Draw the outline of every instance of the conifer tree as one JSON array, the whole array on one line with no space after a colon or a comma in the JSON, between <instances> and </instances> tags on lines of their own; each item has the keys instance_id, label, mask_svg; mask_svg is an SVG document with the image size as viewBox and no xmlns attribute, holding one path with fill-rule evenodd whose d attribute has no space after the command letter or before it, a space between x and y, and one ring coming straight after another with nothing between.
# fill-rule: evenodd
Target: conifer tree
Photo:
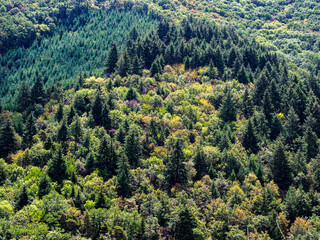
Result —
<instances>
[{"instance_id":1,"label":"conifer tree","mask_svg":"<svg viewBox=\"0 0 320 240\"><path fill-rule=\"evenodd\" d=\"M210 186L210 191L212 195L213 198L219 198L220 196L220 192L219 192L214 179L213 181L212 179L212 182Z\"/></svg>"},{"instance_id":2,"label":"conifer tree","mask_svg":"<svg viewBox=\"0 0 320 240\"><path fill-rule=\"evenodd\" d=\"M206 173L207 169L207 165L204 152L203 147L200 143L199 145L197 145L195 149L195 153L193 159L194 166L197 172L196 177L195 175L196 180L200 180Z\"/></svg>"},{"instance_id":3,"label":"conifer tree","mask_svg":"<svg viewBox=\"0 0 320 240\"><path fill-rule=\"evenodd\" d=\"M79 143L81 138L83 135L82 127L81 126L81 122L79 117L76 113L74 124L72 127L72 134L74 137L76 143Z\"/></svg>"},{"instance_id":4,"label":"conifer tree","mask_svg":"<svg viewBox=\"0 0 320 240\"><path fill-rule=\"evenodd\" d=\"M87 155L85 165L85 167L88 173L89 174L93 172L95 168L96 164L95 158L93 153L91 152L90 151Z\"/></svg>"},{"instance_id":5,"label":"conifer tree","mask_svg":"<svg viewBox=\"0 0 320 240\"><path fill-rule=\"evenodd\" d=\"M60 143L65 143L68 139L68 128L65 122L66 121L63 121L59 129L58 128L57 139Z\"/></svg>"},{"instance_id":6,"label":"conifer tree","mask_svg":"<svg viewBox=\"0 0 320 240\"><path fill-rule=\"evenodd\" d=\"M73 106L71 106L67 117L67 122L69 126L72 122L73 120L73 119L76 114L75 110Z\"/></svg>"},{"instance_id":7,"label":"conifer tree","mask_svg":"<svg viewBox=\"0 0 320 240\"><path fill-rule=\"evenodd\" d=\"M229 89L227 89L226 94L223 99L222 105L221 106L219 110L219 117L225 122L229 122L236 121L237 110L236 109L236 105L231 92Z\"/></svg>"},{"instance_id":8,"label":"conifer tree","mask_svg":"<svg viewBox=\"0 0 320 240\"><path fill-rule=\"evenodd\" d=\"M49 135L44 143L44 149L49 150L50 150L53 145L53 144L52 140L50 136Z\"/></svg>"},{"instance_id":9,"label":"conifer tree","mask_svg":"<svg viewBox=\"0 0 320 240\"><path fill-rule=\"evenodd\" d=\"M132 65L131 64L131 60L129 56L127 51L123 51L117 63L117 65L116 70L118 74L122 77L124 77L131 73L131 69Z\"/></svg>"},{"instance_id":10,"label":"conifer tree","mask_svg":"<svg viewBox=\"0 0 320 240\"><path fill-rule=\"evenodd\" d=\"M243 114L247 119L252 116L253 112L253 101L251 95L249 93L248 88L246 88L243 96L242 106L242 110Z\"/></svg>"},{"instance_id":11,"label":"conifer tree","mask_svg":"<svg viewBox=\"0 0 320 240\"><path fill-rule=\"evenodd\" d=\"M14 132L14 129L13 129L9 120L5 120L2 127L1 125L0 128L0 158L5 158L10 153L14 153L17 148L17 143Z\"/></svg>"},{"instance_id":12,"label":"conifer tree","mask_svg":"<svg viewBox=\"0 0 320 240\"><path fill-rule=\"evenodd\" d=\"M259 151L258 143L258 139L251 120L249 120L247 126L243 135L243 144L244 148L250 152L251 152L255 154Z\"/></svg>"},{"instance_id":13,"label":"conifer tree","mask_svg":"<svg viewBox=\"0 0 320 240\"><path fill-rule=\"evenodd\" d=\"M271 101L269 90L266 90L264 94L263 100L262 103L263 112L269 124L270 125L272 118L272 116L274 112L274 107L272 102Z\"/></svg>"},{"instance_id":14,"label":"conifer tree","mask_svg":"<svg viewBox=\"0 0 320 240\"><path fill-rule=\"evenodd\" d=\"M95 208L106 208L107 206L105 196L102 191L100 191L96 199L95 206Z\"/></svg>"},{"instance_id":15,"label":"conifer tree","mask_svg":"<svg viewBox=\"0 0 320 240\"><path fill-rule=\"evenodd\" d=\"M183 144L181 139L176 139L173 145L170 149L169 151L168 162L166 168L166 176L167 182L171 188L173 186L177 183L182 184L180 185L185 186L187 182L187 172L185 164L185 158L183 150Z\"/></svg>"},{"instance_id":16,"label":"conifer tree","mask_svg":"<svg viewBox=\"0 0 320 240\"><path fill-rule=\"evenodd\" d=\"M280 189L284 190L288 189L292 181L291 170L287 157L282 144L280 143L279 142L276 146L272 156L271 163L271 168L273 175L273 179Z\"/></svg>"},{"instance_id":17,"label":"conifer tree","mask_svg":"<svg viewBox=\"0 0 320 240\"><path fill-rule=\"evenodd\" d=\"M25 125L24 134L23 132L22 146L25 148L29 148L32 146L33 142L33 136L37 134L37 129L35 124L35 120L32 113L28 116L28 117L27 121Z\"/></svg>"},{"instance_id":18,"label":"conifer tree","mask_svg":"<svg viewBox=\"0 0 320 240\"><path fill-rule=\"evenodd\" d=\"M58 109L55 116L56 119L59 123L63 118L63 107L61 103L60 103L58 107Z\"/></svg>"},{"instance_id":19,"label":"conifer tree","mask_svg":"<svg viewBox=\"0 0 320 240\"><path fill-rule=\"evenodd\" d=\"M25 84L22 84L17 97L17 107L19 112L24 112L31 104L31 91L30 87L27 83L23 83Z\"/></svg>"},{"instance_id":20,"label":"conifer tree","mask_svg":"<svg viewBox=\"0 0 320 240\"><path fill-rule=\"evenodd\" d=\"M223 76L225 65L224 66L224 61L222 53L220 47L218 47L215 52L214 64L217 68L219 73L219 76Z\"/></svg>"},{"instance_id":21,"label":"conifer tree","mask_svg":"<svg viewBox=\"0 0 320 240\"><path fill-rule=\"evenodd\" d=\"M28 204L29 197L28 194L27 190L25 185L24 184L20 192L17 196L15 202L15 210L18 211L22 209L22 208Z\"/></svg>"},{"instance_id":22,"label":"conifer tree","mask_svg":"<svg viewBox=\"0 0 320 240\"><path fill-rule=\"evenodd\" d=\"M39 77L37 77L36 81L33 86L31 90L31 92L32 102L36 104L43 104L45 101L45 93L43 87L43 85Z\"/></svg>"},{"instance_id":23,"label":"conifer tree","mask_svg":"<svg viewBox=\"0 0 320 240\"><path fill-rule=\"evenodd\" d=\"M301 127L300 126L300 121L298 116L295 112L293 108L294 107L291 107L288 113L287 119L284 126L286 131L286 139L288 143L292 143L294 139L296 139L300 134Z\"/></svg>"},{"instance_id":24,"label":"conifer tree","mask_svg":"<svg viewBox=\"0 0 320 240\"><path fill-rule=\"evenodd\" d=\"M48 194L50 192L51 186L50 180L48 176L46 175L48 174L44 174L40 179L38 187L38 195L40 199L44 196Z\"/></svg>"},{"instance_id":25,"label":"conifer tree","mask_svg":"<svg viewBox=\"0 0 320 240\"><path fill-rule=\"evenodd\" d=\"M210 79L214 79L217 78L219 73L218 72L217 68L215 67L213 62L211 58L210 63L208 67L208 72L207 74Z\"/></svg>"},{"instance_id":26,"label":"conifer tree","mask_svg":"<svg viewBox=\"0 0 320 240\"><path fill-rule=\"evenodd\" d=\"M102 124L102 103L100 90L99 89L92 104L92 108L91 109L92 115L96 125L101 126Z\"/></svg>"},{"instance_id":27,"label":"conifer tree","mask_svg":"<svg viewBox=\"0 0 320 240\"><path fill-rule=\"evenodd\" d=\"M308 127L305 134L306 152L308 162L309 161L313 158L316 157L319 151L319 147L317 141L317 135L312 131L310 127Z\"/></svg>"},{"instance_id":28,"label":"conifer tree","mask_svg":"<svg viewBox=\"0 0 320 240\"><path fill-rule=\"evenodd\" d=\"M63 148L59 147L58 148L54 154L52 159L49 161L48 166L47 173L50 178L55 182L58 182L60 185L67 177L67 168L65 160L62 153L62 149Z\"/></svg>"},{"instance_id":29,"label":"conifer tree","mask_svg":"<svg viewBox=\"0 0 320 240\"><path fill-rule=\"evenodd\" d=\"M277 114L274 114L271 121L270 130L270 138L271 140L275 140L280 134L283 130L283 126L281 121Z\"/></svg>"},{"instance_id":30,"label":"conifer tree","mask_svg":"<svg viewBox=\"0 0 320 240\"><path fill-rule=\"evenodd\" d=\"M258 78L255 83L254 94L253 98L255 102L256 105L261 105L261 102L264 95L264 93L268 86L269 82L265 71L263 72L262 72Z\"/></svg>"},{"instance_id":31,"label":"conifer tree","mask_svg":"<svg viewBox=\"0 0 320 240\"><path fill-rule=\"evenodd\" d=\"M117 46L114 42L110 49L108 55L107 60L105 66L105 73L107 74L111 74L115 72L117 65L118 59L118 55Z\"/></svg>"},{"instance_id":32,"label":"conifer tree","mask_svg":"<svg viewBox=\"0 0 320 240\"><path fill-rule=\"evenodd\" d=\"M129 169L130 169L128 159L126 155L123 151L120 151L119 157L120 156L117 166L118 164L118 170L116 186L117 192L119 196L126 197L130 197L131 193L131 175Z\"/></svg>"},{"instance_id":33,"label":"conifer tree","mask_svg":"<svg viewBox=\"0 0 320 240\"><path fill-rule=\"evenodd\" d=\"M125 139L125 147L124 145L125 154L127 155L130 165L135 168L136 167L137 167L139 163L139 159L141 155L141 145L139 139L139 133L137 127L134 125L132 125L129 130Z\"/></svg>"},{"instance_id":34,"label":"conifer tree","mask_svg":"<svg viewBox=\"0 0 320 240\"><path fill-rule=\"evenodd\" d=\"M197 220L193 213L191 211L186 205L185 207L183 207L179 215L179 220L177 223L175 231L175 239L184 240L188 240L195 239L194 233L193 229L197 228Z\"/></svg>"},{"instance_id":35,"label":"conifer tree","mask_svg":"<svg viewBox=\"0 0 320 240\"><path fill-rule=\"evenodd\" d=\"M143 65L143 61L144 60L140 59L136 54L132 60L132 74L141 75L142 73L143 68L144 64Z\"/></svg>"},{"instance_id":36,"label":"conifer tree","mask_svg":"<svg viewBox=\"0 0 320 240\"><path fill-rule=\"evenodd\" d=\"M132 101L130 100L135 100L137 98L137 94L135 90L132 86L130 86L125 96L125 100Z\"/></svg>"},{"instance_id":37,"label":"conifer tree","mask_svg":"<svg viewBox=\"0 0 320 240\"><path fill-rule=\"evenodd\" d=\"M105 103L102 110L102 126L107 130L111 129L112 122L111 121L109 109L107 105Z\"/></svg>"},{"instance_id":38,"label":"conifer tree","mask_svg":"<svg viewBox=\"0 0 320 240\"><path fill-rule=\"evenodd\" d=\"M240 83L247 84L249 82L247 73L245 67L242 65L238 73L237 78Z\"/></svg>"}]
</instances>

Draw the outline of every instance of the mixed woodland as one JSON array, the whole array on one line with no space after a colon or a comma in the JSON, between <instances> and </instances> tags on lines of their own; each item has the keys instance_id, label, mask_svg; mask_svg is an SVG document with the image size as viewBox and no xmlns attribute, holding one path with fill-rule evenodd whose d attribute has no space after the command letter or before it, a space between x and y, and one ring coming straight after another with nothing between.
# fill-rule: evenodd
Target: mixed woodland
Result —
<instances>
[{"instance_id":1,"label":"mixed woodland","mask_svg":"<svg viewBox=\"0 0 320 240\"><path fill-rule=\"evenodd\" d=\"M217 1L102 1L71 0L67 1L34 0L0 1L0 163L0 239L34 239L65 240L106 239L245 240L320 239L320 100L318 14L318 1Z\"/></svg>"}]
</instances>

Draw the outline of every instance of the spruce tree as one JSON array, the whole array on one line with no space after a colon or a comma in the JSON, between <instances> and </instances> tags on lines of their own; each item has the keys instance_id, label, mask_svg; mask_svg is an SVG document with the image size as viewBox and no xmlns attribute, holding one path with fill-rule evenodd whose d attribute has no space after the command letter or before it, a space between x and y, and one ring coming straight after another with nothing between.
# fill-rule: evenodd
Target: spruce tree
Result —
<instances>
[{"instance_id":1,"label":"spruce tree","mask_svg":"<svg viewBox=\"0 0 320 240\"><path fill-rule=\"evenodd\" d=\"M23 83L25 84L22 84L17 97L17 107L19 112L24 112L31 104L31 91L30 87L27 83Z\"/></svg>"},{"instance_id":2,"label":"spruce tree","mask_svg":"<svg viewBox=\"0 0 320 240\"><path fill-rule=\"evenodd\" d=\"M288 113L287 119L284 126L286 131L286 139L288 143L291 143L299 136L301 132L300 121L298 116L293 108L294 107L291 107Z\"/></svg>"},{"instance_id":3,"label":"spruce tree","mask_svg":"<svg viewBox=\"0 0 320 240\"><path fill-rule=\"evenodd\" d=\"M79 117L76 113L74 124L72 127L72 134L74 138L76 143L79 143L83 135L82 127L81 126L81 122Z\"/></svg>"},{"instance_id":4,"label":"spruce tree","mask_svg":"<svg viewBox=\"0 0 320 240\"><path fill-rule=\"evenodd\" d=\"M63 121L59 129L58 128L57 139L60 143L63 143L67 142L68 138L68 128L65 122L66 121Z\"/></svg>"},{"instance_id":5,"label":"spruce tree","mask_svg":"<svg viewBox=\"0 0 320 240\"><path fill-rule=\"evenodd\" d=\"M127 51L123 51L117 63L117 65L116 70L118 74L122 77L124 77L131 73L131 60L129 56Z\"/></svg>"},{"instance_id":6,"label":"spruce tree","mask_svg":"<svg viewBox=\"0 0 320 240\"><path fill-rule=\"evenodd\" d=\"M101 126L102 124L102 102L100 90L99 89L92 104L92 108L91 109L92 115L96 125Z\"/></svg>"},{"instance_id":7,"label":"spruce tree","mask_svg":"<svg viewBox=\"0 0 320 240\"><path fill-rule=\"evenodd\" d=\"M103 127L107 130L111 129L112 127L112 123L111 121L109 109L107 105L105 103L102 110L102 120L101 122Z\"/></svg>"},{"instance_id":8,"label":"spruce tree","mask_svg":"<svg viewBox=\"0 0 320 240\"><path fill-rule=\"evenodd\" d=\"M9 119L4 121L3 126L0 126L0 158L4 158L7 157L9 153L14 153L17 148L17 142L15 136L14 130L11 125L10 121Z\"/></svg>"},{"instance_id":9,"label":"spruce tree","mask_svg":"<svg viewBox=\"0 0 320 240\"><path fill-rule=\"evenodd\" d=\"M67 177L67 168L65 160L62 153L62 149L63 148L59 147L58 148L54 154L52 159L48 162L48 166L47 173L50 178L55 182L58 182L60 185Z\"/></svg>"},{"instance_id":10,"label":"spruce tree","mask_svg":"<svg viewBox=\"0 0 320 240\"><path fill-rule=\"evenodd\" d=\"M22 209L22 208L28 204L29 197L28 194L27 190L25 185L24 184L20 192L17 196L15 202L15 210L18 211Z\"/></svg>"},{"instance_id":11,"label":"spruce tree","mask_svg":"<svg viewBox=\"0 0 320 240\"><path fill-rule=\"evenodd\" d=\"M73 106L71 106L67 117L67 124L70 125L72 123L73 119L76 114L75 110Z\"/></svg>"},{"instance_id":12,"label":"spruce tree","mask_svg":"<svg viewBox=\"0 0 320 240\"><path fill-rule=\"evenodd\" d=\"M118 59L118 55L117 46L114 42L109 51L107 59L105 66L105 72L106 74L110 74L114 73L117 66Z\"/></svg>"},{"instance_id":13,"label":"spruce tree","mask_svg":"<svg viewBox=\"0 0 320 240\"><path fill-rule=\"evenodd\" d=\"M197 145L195 149L195 153L193 159L192 159L194 164L195 170L196 168L197 173L195 177L196 180L199 180L206 174L207 170L207 165L204 152L203 147L200 143L199 145Z\"/></svg>"},{"instance_id":14,"label":"spruce tree","mask_svg":"<svg viewBox=\"0 0 320 240\"><path fill-rule=\"evenodd\" d=\"M59 123L63 118L63 105L60 103L58 107L58 109L55 116L56 119Z\"/></svg>"},{"instance_id":15,"label":"spruce tree","mask_svg":"<svg viewBox=\"0 0 320 240\"><path fill-rule=\"evenodd\" d=\"M225 122L229 122L236 121L237 112L236 107L236 105L232 95L231 90L227 89L226 94L223 99L223 101L221 107L220 107L218 116Z\"/></svg>"},{"instance_id":16,"label":"spruce tree","mask_svg":"<svg viewBox=\"0 0 320 240\"><path fill-rule=\"evenodd\" d=\"M31 92L32 102L36 104L43 104L45 101L45 93L43 87L43 85L39 77L38 77L31 90Z\"/></svg>"},{"instance_id":17,"label":"spruce tree","mask_svg":"<svg viewBox=\"0 0 320 240\"><path fill-rule=\"evenodd\" d=\"M255 131L254 127L251 120L249 120L246 128L243 135L243 144L244 148L250 152L254 153L255 154L259 151L258 142L258 138Z\"/></svg>"},{"instance_id":18,"label":"spruce tree","mask_svg":"<svg viewBox=\"0 0 320 240\"><path fill-rule=\"evenodd\" d=\"M260 106L261 104L262 99L264 95L264 93L268 86L269 82L265 71L260 74L260 75L257 79L255 83L254 93L253 98L255 102L255 104Z\"/></svg>"},{"instance_id":19,"label":"spruce tree","mask_svg":"<svg viewBox=\"0 0 320 240\"><path fill-rule=\"evenodd\" d=\"M37 129L35 124L35 120L32 113L28 116L28 118L26 122L24 131L22 140L22 144L23 148L29 148L32 146L33 142L33 136L37 134Z\"/></svg>"},{"instance_id":20,"label":"spruce tree","mask_svg":"<svg viewBox=\"0 0 320 240\"><path fill-rule=\"evenodd\" d=\"M242 105L242 110L243 114L247 119L252 116L253 112L253 101L251 95L250 96L248 88L246 88L243 96Z\"/></svg>"},{"instance_id":21,"label":"spruce tree","mask_svg":"<svg viewBox=\"0 0 320 240\"><path fill-rule=\"evenodd\" d=\"M118 172L117 177L116 188L118 195L119 196L126 197L130 197L131 193L131 175L129 169L130 169L128 159L126 155L123 151L120 151L119 157L120 156L117 166L118 164Z\"/></svg>"},{"instance_id":22,"label":"spruce tree","mask_svg":"<svg viewBox=\"0 0 320 240\"><path fill-rule=\"evenodd\" d=\"M196 239L194 235L194 229L197 228L197 220L195 216L191 211L189 207L185 206L184 206L181 211L179 215L179 220L176 225L175 234L175 239L184 240L189 240Z\"/></svg>"},{"instance_id":23,"label":"spruce tree","mask_svg":"<svg viewBox=\"0 0 320 240\"><path fill-rule=\"evenodd\" d=\"M270 125L274 111L274 107L272 102L271 101L269 90L266 90L264 94L264 95L262 103L263 112L265 115L266 119Z\"/></svg>"},{"instance_id":24,"label":"spruce tree","mask_svg":"<svg viewBox=\"0 0 320 240\"><path fill-rule=\"evenodd\" d=\"M283 126L281 121L277 114L274 114L271 121L270 130L270 138L271 140L275 140L280 134L283 130Z\"/></svg>"},{"instance_id":25,"label":"spruce tree","mask_svg":"<svg viewBox=\"0 0 320 240\"><path fill-rule=\"evenodd\" d=\"M46 175L48 174L44 174L40 179L38 186L38 195L40 199L44 196L48 194L50 192L51 186L50 180L48 176Z\"/></svg>"},{"instance_id":26,"label":"spruce tree","mask_svg":"<svg viewBox=\"0 0 320 240\"><path fill-rule=\"evenodd\" d=\"M185 163L185 158L183 150L183 143L181 139L176 139L173 145L169 150L168 163L167 163L165 175L167 180L168 185L171 187L178 183L184 186L187 184L187 171L184 161Z\"/></svg>"},{"instance_id":27,"label":"spruce tree","mask_svg":"<svg viewBox=\"0 0 320 240\"><path fill-rule=\"evenodd\" d=\"M309 162L312 158L316 157L319 151L319 148L317 140L317 135L312 131L310 127L308 127L306 131L305 135L306 151L307 159Z\"/></svg>"},{"instance_id":28,"label":"spruce tree","mask_svg":"<svg viewBox=\"0 0 320 240\"><path fill-rule=\"evenodd\" d=\"M271 168L274 182L278 185L281 190L287 190L291 184L292 181L291 170L288 159L284 150L282 143L278 143L276 146L271 159Z\"/></svg>"},{"instance_id":29,"label":"spruce tree","mask_svg":"<svg viewBox=\"0 0 320 240\"><path fill-rule=\"evenodd\" d=\"M141 144L140 144L138 128L134 125L132 125L129 130L125 139L125 145L124 147L125 153L128 158L130 165L135 168L136 167L137 167L139 163L139 159L141 155Z\"/></svg>"}]
</instances>

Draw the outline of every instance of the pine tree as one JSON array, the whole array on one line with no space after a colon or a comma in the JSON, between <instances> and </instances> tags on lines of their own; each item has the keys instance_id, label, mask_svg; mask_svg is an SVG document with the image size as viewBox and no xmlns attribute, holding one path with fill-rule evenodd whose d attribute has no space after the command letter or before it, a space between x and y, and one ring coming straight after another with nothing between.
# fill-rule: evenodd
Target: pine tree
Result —
<instances>
[{"instance_id":1,"label":"pine tree","mask_svg":"<svg viewBox=\"0 0 320 240\"><path fill-rule=\"evenodd\" d=\"M110 49L108 55L107 60L105 66L105 72L106 74L110 74L114 73L117 66L118 59L118 55L117 46L114 42Z\"/></svg>"},{"instance_id":2,"label":"pine tree","mask_svg":"<svg viewBox=\"0 0 320 240\"><path fill-rule=\"evenodd\" d=\"M22 84L17 97L17 107L19 112L24 112L31 104L31 91L30 87L27 83L23 83L25 84Z\"/></svg>"},{"instance_id":3,"label":"pine tree","mask_svg":"<svg viewBox=\"0 0 320 240\"><path fill-rule=\"evenodd\" d=\"M120 156L117 166L118 164L118 170L116 186L117 192L119 196L126 197L130 197L131 193L131 175L129 169L130 169L128 160L126 155L122 150L119 155Z\"/></svg>"},{"instance_id":4,"label":"pine tree","mask_svg":"<svg viewBox=\"0 0 320 240\"><path fill-rule=\"evenodd\" d=\"M194 233L193 229L197 228L197 220L195 216L187 206L184 206L179 215L179 220L176 225L175 234L175 239L184 240L188 240L195 239Z\"/></svg>"},{"instance_id":5,"label":"pine tree","mask_svg":"<svg viewBox=\"0 0 320 240\"><path fill-rule=\"evenodd\" d=\"M243 135L243 144L244 148L250 152L251 152L255 154L259 151L258 143L258 139L251 120L249 120L247 126Z\"/></svg>"},{"instance_id":6,"label":"pine tree","mask_svg":"<svg viewBox=\"0 0 320 240\"><path fill-rule=\"evenodd\" d=\"M92 115L96 125L101 126L102 124L102 103L100 90L99 89L92 104L92 108L91 109Z\"/></svg>"},{"instance_id":7,"label":"pine tree","mask_svg":"<svg viewBox=\"0 0 320 240\"><path fill-rule=\"evenodd\" d=\"M279 188L283 190L287 190L290 185L292 181L291 171L289 163L285 152L282 144L278 143L273 153L271 161L271 168L273 175L273 180L274 180L276 184L278 184Z\"/></svg>"},{"instance_id":8,"label":"pine tree","mask_svg":"<svg viewBox=\"0 0 320 240\"><path fill-rule=\"evenodd\" d=\"M53 156L53 158L49 161L48 166L47 173L48 175L54 182L58 182L60 185L67 177L67 168L65 160L62 154L62 149L63 148L59 147L58 148Z\"/></svg>"},{"instance_id":9,"label":"pine tree","mask_svg":"<svg viewBox=\"0 0 320 240\"><path fill-rule=\"evenodd\" d=\"M220 192L219 192L214 179L213 181L212 179L212 182L210 186L210 191L212 195L213 198L219 198L220 196Z\"/></svg>"},{"instance_id":10,"label":"pine tree","mask_svg":"<svg viewBox=\"0 0 320 240\"><path fill-rule=\"evenodd\" d=\"M316 157L319 151L319 147L317 141L317 135L312 131L310 127L308 128L307 129L305 135L306 151L307 159L309 162L312 158Z\"/></svg>"},{"instance_id":11,"label":"pine tree","mask_svg":"<svg viewBox=\"0 0 320 240\"><path fill-rule=\"evenodd\" d=\"M35 120L32 113L28 116L28 117L27 121L25 125L24 134L23 132L22 146L25 148L29 148L32 146L33 142L33 136L37 134L37 129L35 124Z\"/></svg>"},{"instance_id":12,"label":"pine tree","mask_svg":"<svg viewBox=\"0 0 320 240\"><path fill-rule=\"evenodd\" d=\"M117 65L116 69L118 74L122 77L124 77L131 73L131 60L129 56L127 51L123 51L117 63Z\"/></svg>"},{"instance_id":13,"label":"pine tree","mask_svg":"<svg viewBox=\"0 0 320 240\"><path fill-rule=\"evenodd\" d=\"M203 148L204 147L200 144L196 146L195 152L194 156L192 160L193 160L194 166L197 172L196 176L195 177L196 180L200 180L206 173L207 169L207 165Z\"/></svg>"},{"instance_id":14,"label":"pine tree","mask_svg":"<svg viewBox=\"0 0 320 240\"><path fill-rule=\"evenodd\" d=\"M141 145L139 139L139 133L137 127L134 125L130 127L130 128L125 139L125 148L124 146L125 153L128 158L130 165L135 168L136 167L137 167L139 163L139 159L141 155Z\"/></svg>"},{"instance_id":15,"label":"pine tree","mask_svg":"<svg viewBox=\"0 0 320 240\"><path fill-rule=\"evenodd\" d=\"M44 196L48 194L49 193L51 189L51 185L49 177L48 178L47 174L44 174L40 179L38 187L39 191L38 189L38 195L40 199Z\"/></svg>"},{"instance_id":16,"label":"pine tree","mask_svg":"<svg viewBox=\"0 0 320 240\"><path fill-rule=\"evenodd\" d=\"M81 126L81 122L79 117L76 113L74 124L72 128L72 134L74 137L76 143L79 143L83 135L82 127Z\"/></svg>"},{"instance_id":17,"label":"pine tree","mask_svg":"<svg viewBox=\"0 0 320 240\"><path fill-rule=\"evenodd\" d=\"M295 112L293 108L294 107L291 107L288 113L287 119L286 122L284 126L286 131L286 139L288 143L292 143L297 137L299 137L301 131L300 122L298 115Z\"/></svg>"},{"instance_id":18,"label":"pine tree","mask_svg":"<svg viewBox=\"0 0 320 240\"><path fill-rule=\"evenodd\" d=\"M224 96L222 104L219 110L219 117L225 122L229 122L236 121L237 112L236 107L236 105L231 92L228 88L225 96Z\"/></svg>"},{"instance_id":19,"label":"pine tree","mask_svg":"<svg viewBox=\"0 0 320 240\"><path fill-rule=\"evenodd\" d=\"M187 182L187 172L186 167L184 162L185 158L183 150L183 144L181 139L176 139L174 143L169 152L168 161L166 168L166 176L167 182L171 188L173 186L177 183L182 184L180 185L185 186Z\"/></svg>"},{"instance_id":20,"label":"pine tree","mask_svg":"<svg viewBox=\"0 0 320 240\"><path fill-rule=\"evenodd\" d=\"M68 139L68 128L65 122L66 121L63 121L59 129L58 128L57 139L60 143L65 143Z\"/></svg>"},{"instance_id":21,"label":"pine tree","mask_svg":"<svg viewBox=\"0 0 320 240\"><path fill-rule=\"evenodd\" d=\"M251 95L249 93L248 88L246 88L243 96L242 106L242 110L243 114L247 119L252 116L253 112L253 101Z\"/></svg>"},{"instance_id":22,"label":"pine tree","mask_svg":"<svg viewBox=\"0 0 320 240\"><path fill-rule=\"evenodd\" d=\"M266 90L264 94L263 100L262 103L263 112L265 115L266 119L270 125L274 111L274 107L272 102L271 101L269 90Z\"/></svg>"},{"instance_id":23,"label":"pine tree","mask_svg":"<svg viewBox=\"0 0 320 240\"><path fill-rule=\"evenodd\" d=\"M14 153L17 148L17 142L15 136L14 129L13 129L9 120L5 120L2 127L1 125L0 128L0 158L4 158L8 156L9 153Z\"/></svg>"},{"instance_id":24,"label":"pine tree","mask_svg":"<svg viewBox=\"0 0 320 240\"><path fill-rule=\"evenodd\" d=\"M43 87L43 85L39 77L38 77L31 90L31 92L32 102L36 104L43 104L45 101L45 93Z\"/></svg>"},{"instance_id":25,"label":"pine tree","mask_svg":"<svg viewBox=\"0 0 320 240\"><path fill-rule=\"evenodd\" d=\"M103 106L102 113L102 126L107 130L111 129L112 128L112 124L111 120L108 106L106 104Z\"/></svg>"},{"instance_id":26,"label":"pine tree","mask_svg":"<svg viewBox=\"0 0 320 240\"><path fill-rule=\"evenodd\" d=\"M277 114L274 114L271 121L270 130L270 138L271 140L275 140L280 134L283 130L283 126L281 121Z\"/></svg>"},{"instance_id":27,"label":"pine tree","mask_svg":"<svg viewBox=\"0 0 320 240\"><path fill-rule=\"evenodd\" d=\"M58 107L58 109L55 116L56 119L59 123L63 118L63 107L61 103L60 103Z\"/></svg>"},{"instance_id":28,"label":"pine tree","mask_svg":"<svg viewBox=\"0 0 320 240\"><path fill-rule=\"evenodd\" d=\"M100 191L96 199L95 206L95 208L106 208L107 206L105 196L102 191Z\"/></svg>"},{"instance_id":29,"label":"pine tree","mask_svg":"<svg viewBox=\"0 0 320 240\"><path fill-rule=\"evenodd\" d=\"M25 186L26 185L23 185L22 189L18 195L17 196L15 202L15 210L18 211L20 210L25 206L29 203L28 202L29 198L27 190Z\"/></svg>"},{"instance_id":30,"label":"pine tree","mask_svg":"<svg viewBox=\"0 0 320 240\"><path fill-rule=\"evenodd\" d=\"M137 98L137 94L135 90L131 85L126 93L125 98L125 100L132 101L130 100L135 100Z\"/></svg>"}]
</instances>

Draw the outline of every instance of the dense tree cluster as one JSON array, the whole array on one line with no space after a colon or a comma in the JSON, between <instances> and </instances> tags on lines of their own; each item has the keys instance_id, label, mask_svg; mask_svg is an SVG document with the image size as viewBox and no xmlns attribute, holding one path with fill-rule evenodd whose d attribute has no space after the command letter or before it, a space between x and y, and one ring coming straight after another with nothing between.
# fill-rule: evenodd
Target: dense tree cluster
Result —
<instances>
[{"instance_id":1,"label":"dense tree cluster","mask_svg":"<svg viewBox=\"0 0 320 240\"><path fill-rule=\"evenodd\" d=\"M288 62L254 41L242 36L232 27L220 26L191 16L176 24L166 18L159 22L151 17L134 11L93 11L86 25L83 14L76 19L73 34L80 34L82 26L101 26L98 21L105 18L118 25L119 36L124 41L115 45L107 35L108 47L103 48L98 36L96 46L82 41L83 46L92 46L92 51L104 50L92 56L99 64L89 61L93 68L101 68L95 74L82 65L78 65L80 72L72 73L78 80L66 89L54 80L46 85L46 76L65 71L48 66L48 72L35 70L32 83L24 82L9 105L0 111L0 238L7 239L203 239L319 239L320 225L320 156L319 152L320 124L320 82L318 76L310 74L306 77L289 69ZM63 35L68 35L61 26L61 33L45 39L63 43ZM42 50L34 45L29 50L40 54ZM175 3L160 3L170 9ZM85 57L78 52L76 57L84 61ZM12 58L12 64L19 64L18 59ZM9 54L23 54L22 49ZM72 55L67 62L72 65ZM37 65L35 60L30 67ZM79 37L80 42L86 38Z\"/></svg>"}]
</instances>

